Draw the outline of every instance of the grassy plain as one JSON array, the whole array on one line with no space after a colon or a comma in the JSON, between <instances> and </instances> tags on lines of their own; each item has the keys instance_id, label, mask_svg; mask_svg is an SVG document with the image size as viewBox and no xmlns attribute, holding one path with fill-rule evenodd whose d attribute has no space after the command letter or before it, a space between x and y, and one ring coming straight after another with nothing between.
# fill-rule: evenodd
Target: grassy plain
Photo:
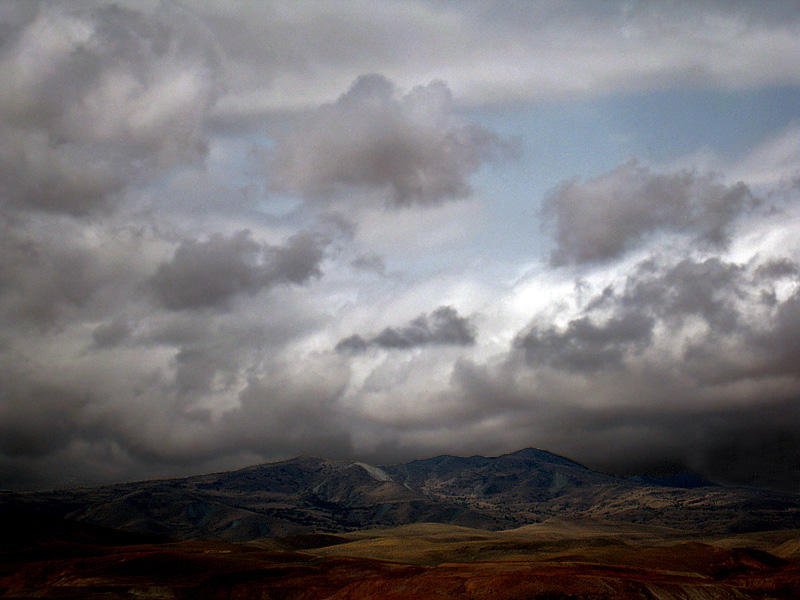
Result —
<instances>
[{"instance_id":1,"label":"grassy plain","mask_svg":"<svg viewBox=\"0 0 800 600\"><path fill-rule=\"evenodd\" d=\"M371 598L412 600L424 598L570 600L786 599L800 597L800 531L792 530L721 536L697 536L669 528L632 525L591 519L557 518L501 532L422 522L389 529L373 529L340 534L310 534L261 539L245 544L204 541L178 541L127 534L60 519L41 519L19 514L0 547L0 598L206 599L295 599L306 600Z\"/></svg>"}]
</instances>

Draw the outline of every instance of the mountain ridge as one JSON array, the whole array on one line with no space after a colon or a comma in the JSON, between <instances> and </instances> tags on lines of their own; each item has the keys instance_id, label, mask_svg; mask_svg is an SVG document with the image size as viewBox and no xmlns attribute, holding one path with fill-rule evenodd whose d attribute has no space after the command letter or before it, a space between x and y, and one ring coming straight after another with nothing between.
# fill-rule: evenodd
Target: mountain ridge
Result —
<instances>
[{"instance_id":1,"label":"mountain ridge","mask_svg":"<svg viewBox=\"0 0 800 600\"><path fill-rule=\"evenodd\" d=\"M565 457L532 447L494 457L445 455L390 465L373 466L362 462L333 460L303 455L280 461L203 475L42 492L6 492L0 496L0 507L16 506L74 520L144 534L169 535L180 538L246 541L283 535L317 533L333 534L373 527L395 527L424 521L494 530L514 528L555 517L596 518L706 532L750 531L800 527L800 498L770 491L704 486L702 480L692 479L693 487L674 487L655 480L624 478L597 472Z\"/></svg>"}]
</instances>

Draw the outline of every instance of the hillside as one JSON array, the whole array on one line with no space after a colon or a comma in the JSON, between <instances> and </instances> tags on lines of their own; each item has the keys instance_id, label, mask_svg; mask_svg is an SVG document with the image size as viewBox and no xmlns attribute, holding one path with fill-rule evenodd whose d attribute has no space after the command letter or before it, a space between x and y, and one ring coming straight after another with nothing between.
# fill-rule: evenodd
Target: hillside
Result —
<instances>
[{"instance_id":1,"label":"hillside","mask_svg":"<svg viewBox=\"0 0 800 600\"><path fill-rule=\"evenodd\" d=\"M314 533L335 534L362 529L428 522L491 530L511 529L546 520L555 516L598 519L708 533L763 531L800 527L800 498L762 490L724 488L719 486L674 487L643 478L621 478L596 472L567 459L541 450L527 449L497 457L467 457L443 456L401 464L381 466L303 457L226 472L178 479L150 481L48 492L7 492L0 495L0 508L20 508L76 521L143 534L167 535L182 539L211 539L240 542L275 536Z\"/></svg>"}]
</instances>

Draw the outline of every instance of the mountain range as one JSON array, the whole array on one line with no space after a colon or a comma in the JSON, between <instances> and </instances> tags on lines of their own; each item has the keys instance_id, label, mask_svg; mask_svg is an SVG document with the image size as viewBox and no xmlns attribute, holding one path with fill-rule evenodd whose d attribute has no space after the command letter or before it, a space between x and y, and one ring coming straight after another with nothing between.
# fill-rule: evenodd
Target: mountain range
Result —
<instances>
[{"instance_id":1,"label":"mountain range","mask_svg":"<svg viewBox=\"0 0 800 600\"><path fill-rule=\"evenodd\" d=\"M262 538L302 534L335 534L369 528L384 528L426 522L498 531L536 523L555 517L587 518L716 534L800 528L800 497L766 490L717 486L693 476L672 478L632 477L624 478L593 471L573 461L542 450L531 448L496 457L442 456L400 464L380 466L303 456L283 461L257 465L233 471L175 479L147 481L53 491L27 492L0 492L0 509L22 510L140 534L167 535L176 538L245 542Z\"/></svg>"}]
</instances>

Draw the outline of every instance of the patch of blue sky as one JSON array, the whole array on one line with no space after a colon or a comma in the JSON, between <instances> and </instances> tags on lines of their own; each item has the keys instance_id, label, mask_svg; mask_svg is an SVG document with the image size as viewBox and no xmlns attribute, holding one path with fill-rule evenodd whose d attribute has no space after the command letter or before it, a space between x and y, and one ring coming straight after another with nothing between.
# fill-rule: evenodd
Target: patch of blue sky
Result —
<instances>
[{"instance_id":1,"label":"patch of blue sky","mask_svg":"<svg viewBox=\"0 0 800 600\"><path fill-rule=\"evenodd\" d=\"M277 219L286 220L296 213L302 203L302 199L271 190L267 176L267 170L263 162L263 154L273 146L274 142L267 134L259 130L255 130L247 134L227 135L218 135L214 137L210 152L206 161L206 168L209 173L225 181L235 190L246 197L247 205L253 207L251 214L259 215L268 221Z\"/></svg>"},{"instance_id":2,"label":"patch of blue sky","mask_svg":"<svg viewBox=\"0 0 800 600\"><path fill-rule=\"evenodd\" d=\"M495 110L471 110L467 117L482 124L504 138L518 140L520 152L518 159L487 164L472 180L480 199L487 204L486 219L473 247L476 253L490 253L498 259L516 262L529 258L539 260L549 251L550 239L542 231L542 204L548 193L565 180L577 177L583 179L594 177L633 157L631 145L626 135L617 128L606 112L602 103L584 100L570 100Z\"/></svg>"},{"instance_id":3,"label":"patch of blue sky","mask_svg":"<svg viewBox=\"0 0 800 600\"><path fill-rule=\"evenodd\" d=\"M542 229L542 202L561 182L574 178L591 179L633 158L645 164L666 164L704 148L730 161L746 155L760 143L800 120L800 87L773 87L761 89L726 91L721 90L679 89L561 101L494 110L486 109L468 111L465 116L484 125L505 138L519 138L521 154L518 160L498 162L485 166L472 180L481 200L487 204L485 221L471 248L474 253L492 256L499 260L519 261L527 257L537 261L546 258L552 239Z\"/></svg>"},{"instance_id":4,"label":"patch of blue sky","mask_svg":"<svg viewBox=\"0 0 800 600\"><path fill-rule=\"evenodd\" d=\"M769 87L765 88L729 91L706 89L679 89L611 97L598 102L598 110L603 112L610 126L628 139L635 154L646 162L668 162L701 149L709 149L725 159L735 160L746 155L757 145L800 119L800 87Z\"/></svg>"}]
</instances>

